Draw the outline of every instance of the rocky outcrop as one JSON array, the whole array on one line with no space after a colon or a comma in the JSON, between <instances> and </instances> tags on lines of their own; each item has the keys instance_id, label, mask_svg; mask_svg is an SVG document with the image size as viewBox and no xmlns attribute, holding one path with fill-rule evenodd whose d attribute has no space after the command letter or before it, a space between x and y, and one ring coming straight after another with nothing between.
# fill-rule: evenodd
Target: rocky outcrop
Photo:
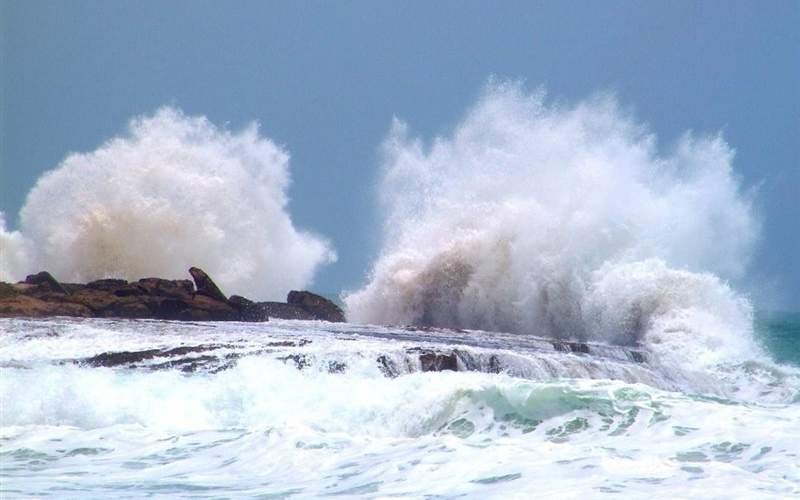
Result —
<instances>
[{"instance_id":1,"label":"rocky outcrop","mask_svg":"<svg viewBox=\"0 0 800 500\"><path fill-rule=\"evenodd\" d=\"M345 317L343 311L335 304L331 301L319 295L306 291L290 291L287 297L287 303L298 307L308 312L316 318L332 322L345 322Z\"/></svg>"},{"instance_id":2,"label":"rocky outcrop","mask_svg":"<svg viewBox=\"0 0 800 500\"><path fill-rule=\"evenodd\" d=\"M200 294L205 295L215 300L222 302L226 302L228 299L221 291L209 276L202 270L196 267L190 267L189 272L193 279L197 288L197 293Z\"/></svg>"},{"instance_id":3,"label":"rocky outcrop","mask_svg":"<svg viewBox=\"0 0 800 500\"><path fill-rule=\"evenodd\" d=\"M291 292L289 296L297 303L256 302L240 296L232 296L229 300L210 277L201 269L192 267L189 271L194 281L145 278L132 282L120 279L102 279L83 284L60 283L49 273L45 271L27 277L25 281L14 284L0 282L0 317L28 317L61 316L180 320L197 321L266 321L270 318L343 321L345 317L336 305L324 298L309 292Z\"/></svg>"},{"instance_id":4,"label":"rocky outcrop","mask_svg":"<svg viewBox=\"0 0 800 500\"><path fill-rule=\"evenodd\" d=\"M43 271L36 274L28 275L23 283L34 285L40 285L48 287L54 292L64 294L70 293L47 271Z\"/></svg>"}]
</instances>

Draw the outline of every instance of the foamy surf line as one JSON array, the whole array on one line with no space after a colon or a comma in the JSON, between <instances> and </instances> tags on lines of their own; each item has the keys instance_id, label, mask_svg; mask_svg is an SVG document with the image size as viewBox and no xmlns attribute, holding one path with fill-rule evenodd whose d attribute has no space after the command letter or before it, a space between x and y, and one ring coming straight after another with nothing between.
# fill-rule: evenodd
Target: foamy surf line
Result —
<instances>
[{"instance_id":1,"label":"foamy surf line","mask_svg":"<svg viewBox=\"0 0 800 500\"><path fill-rule=\"evenodd\" d=\"M626 348L593 343L568 351L555 348L552 340L472 331L420 330L304 321L277 321L261 324L107 320L54 320L0 320L0 358L4 366L0 385L3 493L8 499L43 495L136 498L146 494L185 498L199 496L244 498L267 494L298 498L333 494L362 497L448 495L521 497L536 494L575 498L586 495L644 498L664 489L684 498L721 495L734 480L743 496L761 499L800 492L800 474L794 461L800 431L797 404L705 394L689 385L693 379L666 379L655 359L638 362L627 358ZM673 387L657 388L664 380Z\"/></svg>"}]
</instances>

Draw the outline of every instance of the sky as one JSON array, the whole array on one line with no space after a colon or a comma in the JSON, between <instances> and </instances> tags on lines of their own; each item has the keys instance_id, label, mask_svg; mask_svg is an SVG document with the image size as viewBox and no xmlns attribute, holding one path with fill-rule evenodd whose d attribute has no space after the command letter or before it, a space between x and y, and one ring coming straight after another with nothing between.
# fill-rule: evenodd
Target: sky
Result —
<instances>
[{"instance_id":1,"label":"sky","mask_svg":"<svg viewBox=\"0 0 800 500\"><path fill-rule=\"evenodd\" d=\"M236 129L256 119L263 133L291 153L290 211L295 225L329 237L338 254L338 262L320 269L313 288L328 293L360 287L380 245L380 219L375 200L380 145L397 116L425 139L449 133L480 94L490 76L522 80L529 89L544 86L553 98L574 102L599 91L614 92L624 107L649 126L665 149L687 129L703 133L721 132L736 152L734 166L746 188L754 190L763 234L743 287L761 307L800 309L800 57L800 1L661 2L474 2L348 2L72 1L0 0L0 94L0 208L13 228L26 195L42 173L55 167L69 152L90 151L124 131L130 118L170 105Z\"/></svg>"}]
</instances>

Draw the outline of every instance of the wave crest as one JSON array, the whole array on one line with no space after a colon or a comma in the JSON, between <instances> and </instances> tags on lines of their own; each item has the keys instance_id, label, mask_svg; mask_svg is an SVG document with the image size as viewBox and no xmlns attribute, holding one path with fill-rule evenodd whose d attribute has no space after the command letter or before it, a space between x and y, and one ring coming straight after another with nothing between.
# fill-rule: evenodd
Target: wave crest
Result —
<instances>
[{"instance_id":1,"label":"wave crest","mask_svg":"<svg viewBox=\"0 0 800 500\"><path fill-rule=\"evenodd\" d=\"M749 196L743 194L732 168L733 151L720 136L696 137L686 132L668 154L659 153L654 135L623 112L612 97L600 96L570 106L547 103L543 92L526 93L519 84L494 81L449 137L437 137L429 146L410 136L407 125L396 121L385 143L381 199L386 213L385 244L364 288L345 297L350 320L369 323L417 324L518 332L552 336L589 338L626 343L641 342L651 332L670 330L662 323L682 311L703 310L727 328L748 329L750 306L711 273L734 278L743 274L759 231Z\"/></svg>"}]
</instances>

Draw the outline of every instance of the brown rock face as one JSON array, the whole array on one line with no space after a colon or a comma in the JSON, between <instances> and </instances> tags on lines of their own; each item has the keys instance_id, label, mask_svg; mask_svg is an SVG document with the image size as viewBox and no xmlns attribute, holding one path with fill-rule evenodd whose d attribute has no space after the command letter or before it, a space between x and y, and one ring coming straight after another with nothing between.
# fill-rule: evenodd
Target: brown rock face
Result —
<instances>
[{"instance_id":1,"label":"brown rock face","mask_svg":"<svg viewBox=\"0 0 800 500\"><path fill-rule=\"evenodd\" d=\"M62 315L84 317L109 317L199 321L266 321L272 316L288 319L317 319L331 321L344 321L344 316L337 306L323 297L307 292L291 292L289 296L291 303L267 302L255 302L240 296L233 296L228 300L210 277L199 268L192 267L189 271L194 280L170 280L158 278L145 278L131 282L120 279L102 279L83 284L61 284L49 273L43 272L28 276L25 282L14 284L0 283L0 317L34 317Z\"/></svg>"},{"instance_id":2,"label":"brown rock face","mask_svg":"<svg viewBox=\"0 0 800 500\"><path fill-rule=\"evenodd\" d=\"M58 293L67 294L69 293L49 272L45 271L40 272L26 277L25 283L35 285L41 285L49 287L53 291Z\"/></svg>"},{"instance_id":3,"label":"brown rock face","mask_svg":"<svg viewBox=\"0 0 800 500\"><path fill-rule=\"evenodd\" d=\"M287 298L288 304L297 306L310 313L317 319L333 322L345 322L344 312L335 304L331 301L319 295L306 291L290 291Z\"/></svg>"},{"instance_id":4,"label":"brown rock face","mask_svg":"<svg viewBox=\"0 0 800 500\"><path fill-rule=\"evenodd\" d=\"M189 271L195 283L198 293L219 301L226 302L227 298L208 275L202 270L196 267L191 267Z\"/></svg>"},{"instance_id":5,"label":"brown rock face","mask_svg":"<svg viewBox=\"0 0 800 500\"><path fill-rule=\"evenodd\" d=\"M59 302L47 302L37 298L20 294L15 296L5 298L0 301L0 317L31 317L64 316L89 317L93 316L92 311L83 305L73 303Z\"/></svg>"}]
</instances>

